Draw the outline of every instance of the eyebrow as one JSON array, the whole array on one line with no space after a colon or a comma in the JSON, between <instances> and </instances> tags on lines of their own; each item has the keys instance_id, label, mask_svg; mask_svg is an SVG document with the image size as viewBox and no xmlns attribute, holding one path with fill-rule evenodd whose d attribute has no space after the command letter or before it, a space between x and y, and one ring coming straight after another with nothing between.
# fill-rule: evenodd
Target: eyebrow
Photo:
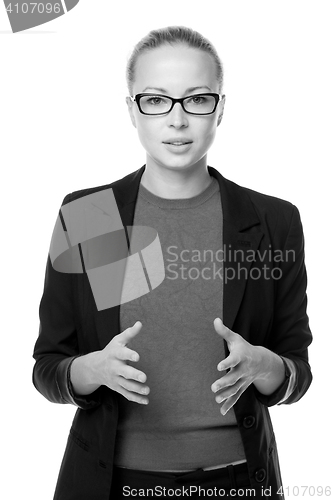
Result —
<instances>
[{"instance_id":1,"label":"eyebrow","mask_svg":"<svg viewBox=\"0 0 333 500\"><path fill-rule=\"evenodd\" d=\"M211 88L205 85L201 86L191 87L187 89L186 88L185 94L191 93L197 90L202 89L206 89L210 92L211 92ZM163 93L167 93L167 90L163 88L154 87L150 87L148 86L141 92L143 93L149 90L155 91Z\"/></svg>"}]
</instances>

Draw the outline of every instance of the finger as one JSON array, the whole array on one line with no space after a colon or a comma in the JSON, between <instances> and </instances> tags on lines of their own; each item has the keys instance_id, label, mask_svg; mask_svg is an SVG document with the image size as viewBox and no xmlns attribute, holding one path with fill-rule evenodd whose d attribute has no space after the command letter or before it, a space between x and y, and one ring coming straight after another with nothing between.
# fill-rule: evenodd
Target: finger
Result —
<instances>
[{"instance_id":1,"label":"finger","mask_svg":"<svg viewBox=\"0 0 333 500\"><path fill-rule=\"evenodd\" d=\"M223 416L225 416L227 412L231 409L238 400L240 397L243 391L238 391L240 392L231 397L220 407L220 411Z\"/></svg>"},{"instance_id":2,"label":"finger","mask_svg":"<svg viewBox=\"0 0 333 500\"><path fill-rule=\"evenodd\" d=\"M234 368L239 364L241 360L239 356L232 353L228 356L228 357L221 361L217 366L218 371L222 371Z\"/></svg>"},{"instance_id":3,"label":"finger","mask_svg":"<svg viewBox=\"0 0 333 500\"><path fill-rule=\"evenodd\" d=\"M140 357L138 353L137 352L126 347L120 347L116 355L117 359L124 361L131 361L135 362L139 361Z\"/></svg>"},{"instance_id":4,"label":"finger","mask_svg":"<svg viewBox=\"0 0 333 500\"><path fill-rule=\"evenodd\" d=\"M128 400L135 403L147 405L149 403L149 399L146 397L138 395L135 393L128 391L122 387L120 385L117 391L118 392Z\"/></svg>"},{"instance_id":5,"label":"finger","mask_svg":"<svg viewBox=\"0 0 333 500\"><path fill-rule=\"evenodd\" d=\"M233 370L221 378L215 381L211 386L211 390L215 393L222 390L226 389L226 388L234 386L239 380L243 380L242 377L243 376L241 372L236 370Z\"/></svg>"},{"instance_id":6,"label":"finger","mask_svg":"<svg viewBox=\"0 0 333 500\"><path fill-rule=\"evenodd\" d=\"M147 386L131 380L128 380L120 376L118 381L119 385L125 389L130 392L134 392L143 395L148 395L151 389Z\"/></svg>"},{"instance_id":7,"label":"finger","mask_svg":"<svg viewBox=\"0 0 333 500\"><path fill-rule=\"evenodd\" d=\"M220 412L224 415L232 408L242 395L250 384L246 384L242 386L238 392L226 400L223 404L220 409Z\"/></svg>"},{"instance_id":8,"label":"finger","mask_svg":"<svg viewBox=\"0 0 333 500\"><path fill-rule=\"evenodd\" d=\"M241 379L231 386L226 388L218 393L215 398L216 402L219 404L238 393L238 391L247 383L242 379Z\"/></svg>"},{"instance_id":9,"label":"finger","mask_svg":"<svg viewBox=\"0 0 333 500\"><path fill-rule=\"evenodd\" d=\"M146 383L147 377L145 373L135 368L125 364L125 365L120 368L118 374L120 376L128 380L134 380L142 383Z\"/></svg>"},{"instance_id":10,"label":"finger","mask_svg":"<svg viewBox=\"0 0 333 500\"><path fill-rule=\"evenodd\" d=\"M118 340L122 345L126 345L131 340L139 333L142 327L142 323L138 320L133 326L128 328L121 333L117 336Z\"/></svg>"},{"instance_id":11,"label":"finger","mask_svg":"<svg viewBox=\"0 0 333 500\"><path fill-rule=\"evenodd\" d=\"M219 318L215 318L214 322L213 322L216 332L228 343L233 341L236 334L224 325L221 319Z\"/></svg>"}]
</instances>

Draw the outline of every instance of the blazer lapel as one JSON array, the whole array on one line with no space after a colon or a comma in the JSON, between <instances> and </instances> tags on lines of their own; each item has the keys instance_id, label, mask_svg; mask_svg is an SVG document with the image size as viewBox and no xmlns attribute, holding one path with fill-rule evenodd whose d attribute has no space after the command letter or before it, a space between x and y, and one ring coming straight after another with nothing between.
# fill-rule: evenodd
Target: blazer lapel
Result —
<instances>
[{"instance_id":1,"label":"blazer lapel","mask_svg":"<svg viewBox=\"0 0 333 500\"><path fill-rule=\"evenodd\" d=\"M219 181L221 200L223 215L223 241L224 263L223 304L223 322L228 328L232 329L242 300L253 259L249 259L249 255L254 255L258 248L263 235L259 228L260 221L249 197L244 189L223 177L215 168L208 167L209 173Z\"/></svg>"},{"instance_id":2,"label":"blazer lapel","mask_svg":"<svg viewBox=\"0 0 333 500\"><path fill-rule=\"evenodd\" d=\"M112 189L116 200L123 226L127 233L127 227L133 225L135 205L140 183L141 177L145 169L145 165L138 170L111 184ZM102 349L108 344L113 336L121 333L120 324L120 305L118 305L98 312L97 321L100 326L97 330L98 334L99 343ZM129 248L129 241L127 237L127 243Z\"/></svg>"}]
</instances>

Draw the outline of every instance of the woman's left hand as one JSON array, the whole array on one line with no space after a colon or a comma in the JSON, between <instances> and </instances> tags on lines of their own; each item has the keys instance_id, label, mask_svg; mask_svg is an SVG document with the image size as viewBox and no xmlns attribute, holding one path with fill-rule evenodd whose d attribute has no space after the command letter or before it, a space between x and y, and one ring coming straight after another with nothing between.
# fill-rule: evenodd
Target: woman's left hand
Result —
<instances>
[{"instance_id":1,"label":"woman's left hand","mask_svg":"<svg viewBox=\"0 0 333 500\"><path fill-rule=\"evenodd\" d=\"M215 399L217 403L223 403L220 410L223 415L233 406L250 384L254 382L258 389L264 393L268 394L273 392L284 380L284 367L282 359L276 354L261 346L255 346L246 341L242 336L232 331L224 325L220 319L216 318L214 321L214 327L216 331L222 338L226 340L230 354L222 361L217 366L218 371L229 370L225 375L214 382L211 387L212 391L217 394Z\"/></svg>"}]
</instances>

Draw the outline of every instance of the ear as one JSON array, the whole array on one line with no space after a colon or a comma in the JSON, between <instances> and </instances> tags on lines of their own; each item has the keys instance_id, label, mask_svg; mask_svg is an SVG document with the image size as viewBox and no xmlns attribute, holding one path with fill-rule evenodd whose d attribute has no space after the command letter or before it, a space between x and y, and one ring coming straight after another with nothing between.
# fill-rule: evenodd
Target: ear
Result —
<instances>
[{"instance_id":1,"label":"ear","mask_svg":"<svg viewBox=\"0 0 333 500\"><path fill-rule=\"evenodd\" d=\"M126 101L128 108L128 109L133 126L136 128L136 123L133 108L134 102L129 98L131 97L126 97Z\"/></svg>"},{"instance_id":2,"label":"ear","mask_svg":"<svg viewBox=\"0 0 333 500\"><path fill-rule=\"evenodd\" d=\"M224 110L225 100L225 95L223 95L221 100L219 104L219 113L218 117L217 126L219 126L222 120Z\"/></svg>"}]
</instances>

